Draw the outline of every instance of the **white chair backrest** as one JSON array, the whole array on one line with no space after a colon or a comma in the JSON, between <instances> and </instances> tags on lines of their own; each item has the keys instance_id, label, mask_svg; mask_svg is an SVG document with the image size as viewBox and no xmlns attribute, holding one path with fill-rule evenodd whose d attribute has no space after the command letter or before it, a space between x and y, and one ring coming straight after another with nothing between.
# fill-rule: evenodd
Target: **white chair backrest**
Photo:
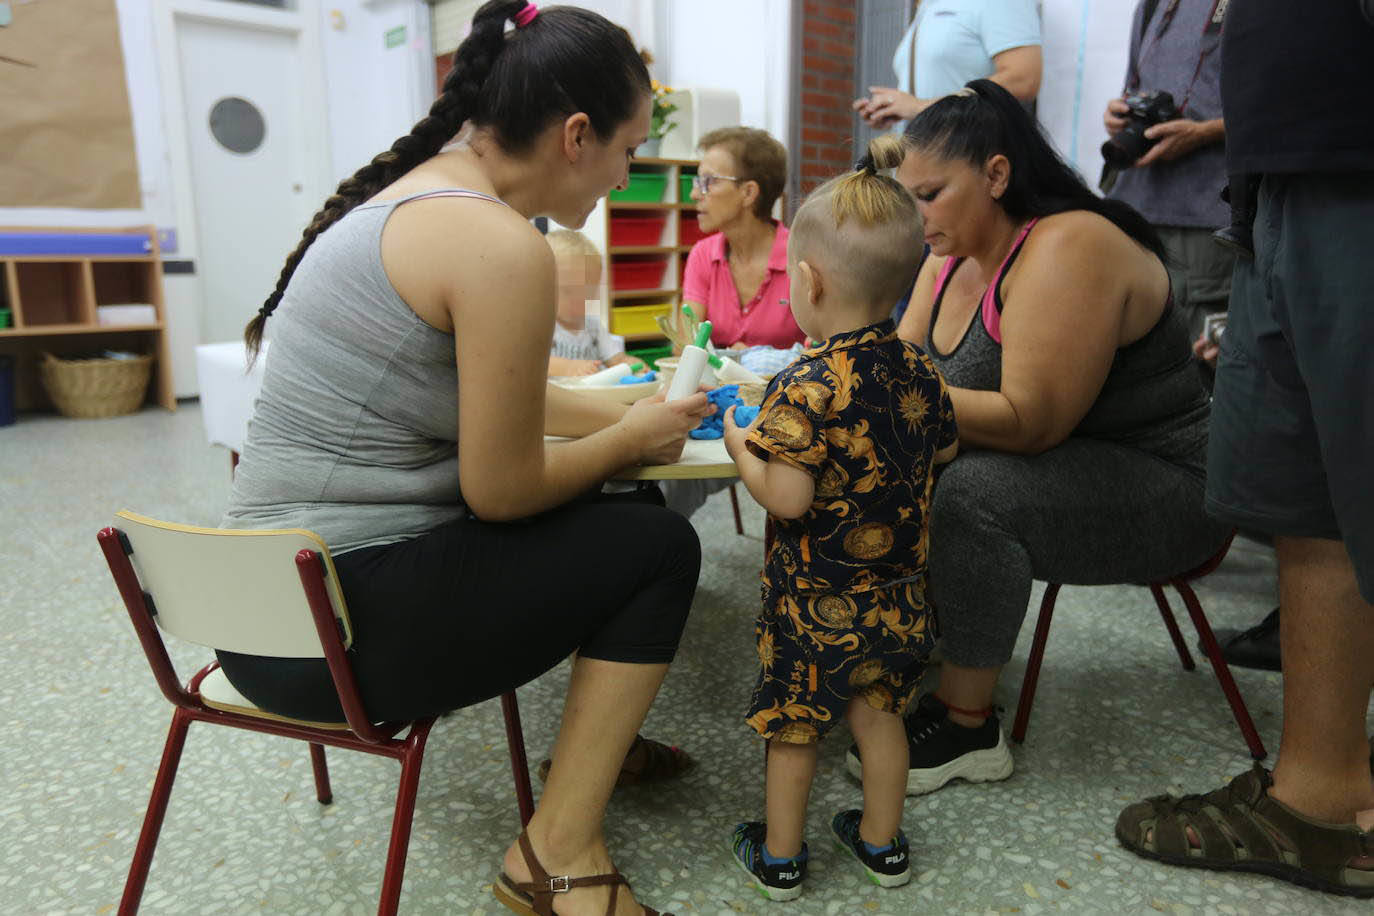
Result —
<instances>
[{"instance_id":1,"label":"white chair backrest","mask_svg":"<svg viewBox=\"0 0 1374 916\"><path fill-rule=\"evenodd\" d=\"M326 586L336 618L342 623L345 647L352 643L351 629L332 560L322 539L306 530L242 530L203 528L167 523L121 510L114 525L125 534L132 548L130 559L144 591L152 596L156 622L162 629L178 637L211 648L270 657L320 658L324 654L294 558L300 549L310 549L324 558Z\"/></svg>"}]
</instances>

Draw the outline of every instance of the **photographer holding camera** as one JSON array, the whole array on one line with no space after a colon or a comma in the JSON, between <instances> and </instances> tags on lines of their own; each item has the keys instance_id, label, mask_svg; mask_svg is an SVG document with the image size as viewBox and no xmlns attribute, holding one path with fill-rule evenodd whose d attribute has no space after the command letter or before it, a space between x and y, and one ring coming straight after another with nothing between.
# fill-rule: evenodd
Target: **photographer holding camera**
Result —
<instances>
[{"instance_id":1,"label":"photographer holding camera","mask_svg":"<svg viewBox=\"0 0 1374 916\"><path fill-rule=\"evenodd\" d=\"M1108 196L1129 204L1149 219L1163 239L1170 259L1169 270L1174 303L1185 316L1193 339L1200 342L1207 315L1226 312L1234 254L1211 239L1213 231L1229 223L1229 210L1219 195L1227 180L1220 92L1221 64L1218 51L1227 0L1141 0L1133 20L1124 96L1109 102L1103 120L1110 136L1102 149L1105 163L1101 187ZM1210 388L1211 369L1201 367Z\"/></svg>"}]
</instances>

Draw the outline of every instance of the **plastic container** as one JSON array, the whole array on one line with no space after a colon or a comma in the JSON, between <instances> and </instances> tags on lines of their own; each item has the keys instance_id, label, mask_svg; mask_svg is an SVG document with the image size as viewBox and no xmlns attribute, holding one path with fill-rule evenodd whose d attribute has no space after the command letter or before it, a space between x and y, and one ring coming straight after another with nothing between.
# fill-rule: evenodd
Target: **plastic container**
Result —
<instances>
[{"instance_id":1,"label":"plastic container","mask_svg":"<svg viewBox=\"0 0 1374 916\"><path fill-rule=\"evenodd\" d=\"M11 310L8 308L0 308L0 329L8 328L11 323Z\"/></svg>"},{"instance_id":2,"label":"plastic container","mask_svg":"<svg viewBox=\"0 0 1374 916\"><path fill-rule=\"evenodd\" d=\"M651 369L657 371L659 360L672 356L672 346L661 346L632 349L625 351L629 357L642 361Z\"/></svg>"},{"instance_id":3,"label":"plastic container","mask_svg":"<svg viewBox=\"0 0 1374 916\"><path fill-rule=\"evenodd\" d=\"M15 422L15 360L13 356L0 354L0 427L11 425Z\"/></svg>"},{"instance_id":4,"label":"plastic container","mask_svg":"<svg viewBox=\"0 0 1374 916\"><path fill-rule=\"evenodd\" d=\"M667 184L667 173L643 171L641 172L631 172L627 188L623 190L612 190L608 198L613 202L663 202Z\"/></svg>"},{"instance_id":5,"label":"plastic container","mask_svg":"<svg viewBox=\"0 0 1374 916\"><path fill-rule=\"evenodd\" d=\"M679 235L679 244L686 246L694 244L708 235L700 229L694 212L685 212L680 216Z\"/></svg>"},{"instance_id":6,"label":"plastic container","mask_svg":"<svg viewBox=\"0 0 1374 916\"><path fill-rule=\"evenodd\" d=\"M609 244L612 246L658 246L661 242L667 217L663 214L616 213L610 219Z\"/></svg>"},{"instance_id":7,"label":"plastic container","mask_svg":"<svg viewBox=\"0 0 1374 916\"><path fill-rule=\"evenodd\" d=\"M624 256L614 258L611 263L611 289L616 290L651 290L660 288L663 283L667 259L659 256Z\"/></svg>"},{"instance_id":8,"label":"plastic container","mask_svg":"<svg viewBox=\"0 0 1374 916\"><path fill-rule=\"evenodd\" d=\"M661 334L661 330L654 319L658 316L671 314L672 304L665 302L630 306L625 305L613 306L610 311L610 330L612 334L622 335Z\"/></svg>"},{"instance_id":9,"label":"plastic container","mask_svg":"<svg viewBox=\"0 0 1374 916\"><path fill-rule=\"evenodd\" d=\"M691 193L693 189L694 175L690 174L682 174L680 177L680 202L686 203L691 202Z\"/></svg>"}]
</instances>

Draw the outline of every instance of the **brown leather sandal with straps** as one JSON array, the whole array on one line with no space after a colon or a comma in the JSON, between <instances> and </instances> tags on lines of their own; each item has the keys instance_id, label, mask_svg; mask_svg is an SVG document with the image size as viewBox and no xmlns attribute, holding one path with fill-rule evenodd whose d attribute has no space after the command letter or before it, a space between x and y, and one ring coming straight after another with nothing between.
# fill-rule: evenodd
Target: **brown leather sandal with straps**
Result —
<instances>
[{"instance_id":1,"label":"brown leather sandal with straps","mask_svg":"<svg viewBox=\"0 0 1374 916\"><path fill-rule=\"evenodd\" d=\"M614 915L620 885L630 888L628 880L618 871L590 877L550 876L536 857L527 833L523 830L518 839L519 847L533 878L531 882L517 882L504 872L493 886L493 893L500 902L511 910L524 916L554 916L553 903L556 894L567 892L577 888L608 885L612 888L605 916ZM645 916L673 916L669 913L661 914L645 905L643 909Z\"/></svg>"}]
</instances>

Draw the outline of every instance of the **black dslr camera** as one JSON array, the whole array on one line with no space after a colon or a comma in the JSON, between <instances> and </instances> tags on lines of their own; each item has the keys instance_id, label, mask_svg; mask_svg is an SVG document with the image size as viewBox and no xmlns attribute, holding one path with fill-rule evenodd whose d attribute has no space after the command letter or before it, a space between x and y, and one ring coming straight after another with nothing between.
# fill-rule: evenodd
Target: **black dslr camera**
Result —
<instances>
[{"instance_id":1,"label":"black dslr camera","mask_svg":"<svg viewBox=\"0 0 1374 916\"><path fill-rule=\"evenodd\" d=\"M1145 130L1154 125L1182 117L1171 93L1165 91L1130 92L1123 98L1129 110L1125 116L1127 123L1123 129L1103 143L1101 151L1104 161L1099 187L1105 193L1111 190L1120 171L1132 167L1157 141L1144 135Z\"/></svg>"},{"instance_id":2,"label":"black dslr camera","mask_svg":"<svg viewBox=\"0 0 1374 916\"><path fill-rule=\"evenodd\" d=\"M1101 148L1102 155L1108 164L1119 169L1129 168L1157 142L1144 135L1145 130L1151 126L1181 117L1172 95L1165 91L1129 93L1124 99L1129 110L1125 116L1127 123L1123 129L1104 143Z\"/></svg>"}]
</instances>

